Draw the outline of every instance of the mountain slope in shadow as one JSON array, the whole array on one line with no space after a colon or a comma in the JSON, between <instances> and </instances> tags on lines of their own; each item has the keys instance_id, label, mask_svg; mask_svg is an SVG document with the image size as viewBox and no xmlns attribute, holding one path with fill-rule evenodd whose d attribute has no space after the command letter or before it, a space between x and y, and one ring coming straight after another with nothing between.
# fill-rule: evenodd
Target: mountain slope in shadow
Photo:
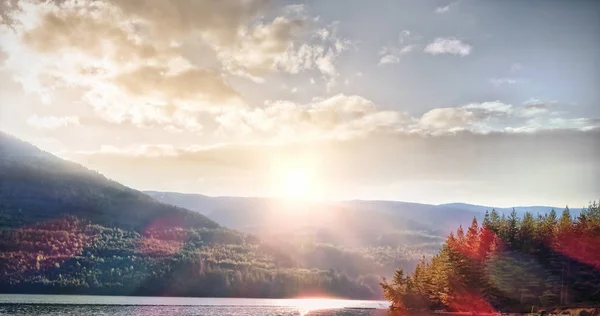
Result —
<instances>
[{"instance_id":1,"label":"mountain slope in shadow","mask_svg":"<svg viewBox=\"0 0 600 316\"><path fill-rule=\"evenodd\" d=\"M61 159L0 131L0 206L1 226L15 227L68 215L74 215L104 226L140 230L157 221L167 224L186 226L214 228L220 226L205 216L176 206L161 203L141 192L124 186L78 164Z\"/></svg>"}]
</instances>

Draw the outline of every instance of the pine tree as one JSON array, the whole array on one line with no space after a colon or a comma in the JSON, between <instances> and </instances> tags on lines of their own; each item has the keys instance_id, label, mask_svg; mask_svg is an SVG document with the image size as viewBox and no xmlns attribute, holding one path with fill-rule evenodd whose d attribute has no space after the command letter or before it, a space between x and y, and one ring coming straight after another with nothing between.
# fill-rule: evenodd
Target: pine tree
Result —
<instances>
[{"instance_id":1,"label":"pine tree","mask_svg":"<svg viewBox=\"0 0 600 316\"><path fill-rule=\"evenodd\" d=\"M523 217L518 232L517 237L517 241L519 245L519 249L526 253L530 253L535 251L536 247L534 238L535 234L536 227L535 221L531 213L527 212Z\"/></svg>"},{"instance_id":2,"label":"pine tree","mask_svg":"<svg viewBox=\"0 0 600 316\"><path fill-rule=\"evenodd\" d=\"M507 239L505 239L509 244L514 246L516 245L517 235L519 229L520 221L515 209L513 208L511 213L509 216L507 223Z\"/></svg>"},{"instance_id":3,"label":"pine tree","mask_svg":"<svg viewBox=\"0 0 600 316\"><path fill-rule=\"evenodd\" d=\"M561 236L569 235L571 232L571 228L573 225L572 218L570 212L570 210L568 206L566 206L562 213L560 218L558 222L558 235Z\"/></svg>"},{"instance_id":4,"label":"pine tree","mask_svg":"<svg viewBox=\"0 0 600 316\"><path fill-rule=\"evenodd\" d=\"M497 236L500 232L500 221L501 221L500 217L498 213L495 209L492 209L489 220L489 227Z\"/></svg>"}]
</instances>

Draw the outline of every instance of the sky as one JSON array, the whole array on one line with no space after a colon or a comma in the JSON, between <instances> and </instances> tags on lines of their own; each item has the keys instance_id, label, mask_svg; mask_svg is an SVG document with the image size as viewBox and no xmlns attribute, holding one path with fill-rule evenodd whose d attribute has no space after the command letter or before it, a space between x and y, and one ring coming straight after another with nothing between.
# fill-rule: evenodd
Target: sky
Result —
<instances>
[{"instance_id":1,"label":"sky","mask_svg":"<svg viewBox=\"0 0 600 316\"><path fill-rule=\"evenodd\" d=\"M328 1L212 0L184 1L170 0L0 0L0 129L61 157L73 160L135 189L241 196L277 196L298 195L313 199L384 199L431 203L463 202L495 206L546 205L581 207L600 196L600 61L600 2L592 1L383 0L379 1L337 0Z\"/></svg>"}]
</instances>

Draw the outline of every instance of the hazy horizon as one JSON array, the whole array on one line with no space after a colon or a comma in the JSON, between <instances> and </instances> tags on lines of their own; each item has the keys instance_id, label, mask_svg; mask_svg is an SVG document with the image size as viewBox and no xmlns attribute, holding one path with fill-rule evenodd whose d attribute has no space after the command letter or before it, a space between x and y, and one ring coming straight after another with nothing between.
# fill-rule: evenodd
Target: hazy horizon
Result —
<instances>
[{"instance_id":1,"label":"hazy horizon","mask_svg":"<svg viewBox=\"0 0 600 316\"><path fill-rule=\"evenodd\" d=\"M491 205L474 203L469 201L454 201L439 203L429 203L418 201L385 199L360 199L353 198L349 199L332 199L310 200L305 203L325 203L348 202L356 201L373 202L396 202L420 204L424 204L438 206L456 204L466 204L476 206L486 207L509 208L545 207L556 208L557 212L567 206L571 209L587 208L588 203L582 206L569 205L567 204L563 206L557 205L543 205L539 204L533 205L520 204L510 205ZM231 195L211 195L200 192L163 191L150 189L137 189L143 192L167 193L189 195L199 195L211 198L238 198L261 199L266 199L285 200L285 197L275 196ZM596 200L592 199L588 202L592 202Z\"/></svg>"}]
</instances>

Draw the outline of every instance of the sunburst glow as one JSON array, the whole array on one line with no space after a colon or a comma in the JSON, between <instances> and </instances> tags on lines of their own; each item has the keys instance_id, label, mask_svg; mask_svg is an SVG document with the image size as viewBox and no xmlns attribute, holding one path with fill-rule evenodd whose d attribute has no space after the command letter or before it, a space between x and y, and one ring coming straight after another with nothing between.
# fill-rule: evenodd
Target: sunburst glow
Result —
<instances>
[{"instance_id":1,"label":"sunburst glow","mask_svg":"<svg viewBox=\"0 0 600 316\"><path fill-rule=\"evenodd\" d=\"M288 198L301 199L305 199L309 197L311 189L311 182L310 175L306 171L302 170L296 170L284 175L284 179L282 180L284 188L284 196Z\"/></svg>"},{"instance_id":2,"label":"sunburst glow","mask_svg":"<svg viewBox=\"0 0 600 316\"><path fill-rule=\"evenodd\" d=\"M273 195L277 197L298 202L299 201L315 200L319 198L320 188L318 178L317 168L314 162L307 159L298 159L292 160L287 157L276 160L278 161L272 165L271 174L271 186Z\"/></svg>"}]
</instances>

